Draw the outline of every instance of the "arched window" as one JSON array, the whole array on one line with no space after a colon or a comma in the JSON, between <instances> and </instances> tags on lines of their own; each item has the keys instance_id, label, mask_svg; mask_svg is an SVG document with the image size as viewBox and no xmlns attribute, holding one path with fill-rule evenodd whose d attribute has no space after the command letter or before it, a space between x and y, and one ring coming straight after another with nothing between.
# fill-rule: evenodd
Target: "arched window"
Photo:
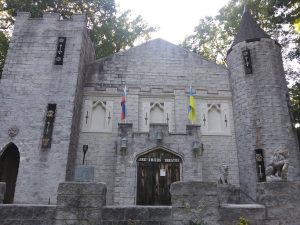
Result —
<instances>
[{"instance_id":1,"label":"arched window","mask_svg":"<svg viewBox=\"0 0 300 225\"><path fill-rule=\"evenodd\" d=\"M221 111L219 106L217 105L211 105L209 109L208 110L208 130L211 131L220 131L222 130L221 125L222 125L221 118Z\"/></svg>"},{"instance_id":2,"label":"arched window","mask_svg":"<svg viewBox=\"0 0 300 225\"><path fill-rule=\"evenodd\" d=\"M163 103L152 103L150 111L150 123L164 123L164 110L163 106L164 107Z\"/></svg>"},{"instance_id":3,"label":"arched window","mask_svg":"<svg viewBox=\"0 0 300 225\"><path fill-rule=\"evenodd\" d=\"M91 124L91 129L100 130L104 130L105 128L106 110L106 102L96 101L97 102L93 102L92 109L91 117L92 115Z\"/></svg>"}]
</instances>

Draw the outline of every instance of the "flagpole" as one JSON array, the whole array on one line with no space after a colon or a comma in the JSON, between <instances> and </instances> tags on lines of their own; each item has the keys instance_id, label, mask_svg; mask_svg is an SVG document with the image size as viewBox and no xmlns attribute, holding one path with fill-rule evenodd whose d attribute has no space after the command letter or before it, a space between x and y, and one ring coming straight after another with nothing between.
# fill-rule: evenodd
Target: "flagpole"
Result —
<instances>
[{"instance_id":1,"label":"flagpole","mask_svg":"<svg viewBox=\"0 0 300 225\"><path fill-rule=\"evenodd\" d=\"M193 94L192 85L190 83L190 88L191 96ZM191 119L191 124L194 125L193 119L192 121Z\"/></svg>"},{"instance_id":2,"label":"flagpole","mask_svg":"<svg viewBox=\"0 0 300 225\"><path fill-rule=\"evenodd\" d=\"M127 120L127 94L126 83L125 86L124 92L125 96L125 117L124 121L126 124Z\"/></svg>"}]
</instances>

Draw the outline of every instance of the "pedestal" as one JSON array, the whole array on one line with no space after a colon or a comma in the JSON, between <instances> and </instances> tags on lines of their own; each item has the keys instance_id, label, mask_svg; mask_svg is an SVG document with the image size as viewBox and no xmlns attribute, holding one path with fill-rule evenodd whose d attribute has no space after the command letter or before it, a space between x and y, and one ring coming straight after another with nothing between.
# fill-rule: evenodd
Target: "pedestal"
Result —
<instances>
[{"instance_id":1,"label":"pedestal","mask_svg":"<svg viewBox=\"0 0 300 225\"><path fill-rule=\"evenodd\" d=\"M79 182L94 182L94 168L93 166L83 165L79 165L81 166L77 166L75 170L75 174L74 181Z\"/></svg>"}]
</instances>

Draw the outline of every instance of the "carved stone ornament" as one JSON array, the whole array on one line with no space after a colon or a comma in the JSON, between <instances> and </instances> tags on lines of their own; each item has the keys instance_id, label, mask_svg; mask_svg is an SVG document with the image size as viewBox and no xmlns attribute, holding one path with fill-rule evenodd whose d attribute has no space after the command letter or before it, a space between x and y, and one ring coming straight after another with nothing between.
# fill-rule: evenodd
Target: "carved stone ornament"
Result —
<instances>
[{"instance_id":1,"label":"carved stone ornament","mask_svg":"<svg viewBox=\"0 0 300 225\"><path fill-rule=\"evenodd\" d=\"M229 184L228 180L229 174L229 166L225 164L223 164L223 165L219 167L220 175L218 181L219 184Z\"/></svg>"},{"instance_id":2,"label":"carved stone ornament","mask_svg":"<svg viewBox=\"0 0 300 225\"><path fill-rule=\"evenodd\" d=\"M14 137L19 133L19 128L15 127L11 127L8 131L8 133L9 137L13 138Z\"/></svg>"},{"instance_id":3,"label":"carved stone ornament","mask_svg":"<svg viewBox=\"0 0 300 225\"><path fill-rule=\"evenodd\" d=\"M288 159L289 155L289 151L287 150L277 150L274 154L271 159L271 163L268 165L266 169L267 181L282 181L280 180L286 181L287 179L288 169L289 163Z\"/></svg>"}]
</instances>

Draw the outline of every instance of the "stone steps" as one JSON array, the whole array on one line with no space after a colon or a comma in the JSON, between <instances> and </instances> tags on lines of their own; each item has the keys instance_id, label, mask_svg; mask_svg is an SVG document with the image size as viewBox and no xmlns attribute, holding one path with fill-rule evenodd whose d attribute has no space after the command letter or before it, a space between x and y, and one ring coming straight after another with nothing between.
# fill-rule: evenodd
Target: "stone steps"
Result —
<instances>
[{"instance_id":1,"label":"stone steps","mask_svg":"<svg viewBox=\"0 0 300 225\"><path fill-rule=\"evenodd\" d=\"M251 225L263 225L265 224L266 216L266 209L264 205L256 204L221 204L219 209L220 215L220 224L225 225L230 225L234 224L238 224L239 218L243 217L249 221Z\"/></svg>"}]
</instances>

